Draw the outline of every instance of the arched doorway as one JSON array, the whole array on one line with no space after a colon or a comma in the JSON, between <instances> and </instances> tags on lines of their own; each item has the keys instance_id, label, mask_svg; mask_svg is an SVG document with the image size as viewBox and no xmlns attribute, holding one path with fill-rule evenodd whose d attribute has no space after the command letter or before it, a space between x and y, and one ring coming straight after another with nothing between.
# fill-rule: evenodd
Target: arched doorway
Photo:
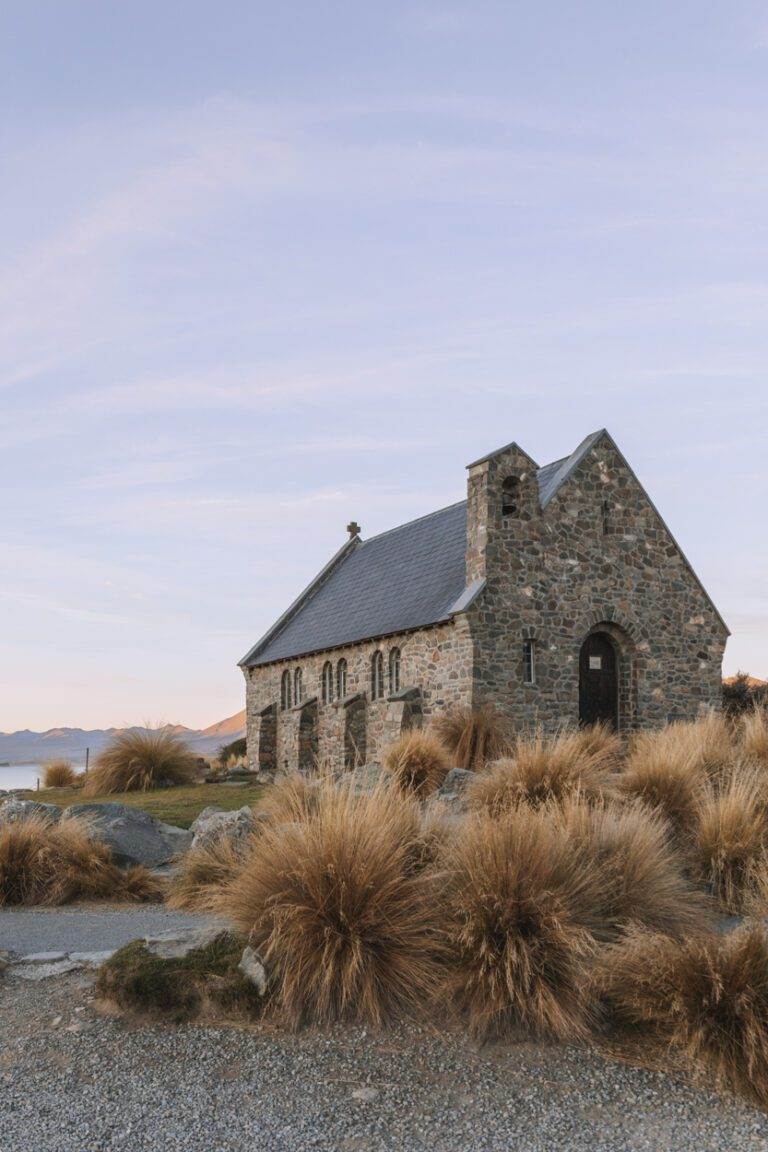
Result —
<instances>
[{"instance_id":1,"label":"arched doorway","mask_svg":"<svg viewBox=\"0 0 768 1152\"><path fill-rule=\"evenodd\" d=\"M611 637L607 632L598 630L588 635L581 647L579 661L579 721L583 726L602 722L617 730L619 722L619 662L617 650Z\"/></svg>"}]
</instances>

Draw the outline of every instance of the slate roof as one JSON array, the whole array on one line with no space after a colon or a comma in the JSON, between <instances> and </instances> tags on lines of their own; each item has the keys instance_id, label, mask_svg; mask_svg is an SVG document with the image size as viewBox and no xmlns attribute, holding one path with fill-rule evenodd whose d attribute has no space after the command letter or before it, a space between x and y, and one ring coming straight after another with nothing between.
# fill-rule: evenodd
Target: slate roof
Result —
<instances>
[{"instance_id":1,"label":"slate roof","mask_svg":"<svg viewBox=\"0 0 768 1152\"><path fill-rule=\"evenodd\" d=\"M300 600L282 628L273 629L242 662L251 667L370 638L425 626L448 618L452 607L465 591L466 501L462 501L348 548L314 592L311 585L304 603Z\"/></svg>"},{"instance_id":2,"label":"slate roof","mask_svg":"<svg viewBox=\"0 0 768 1152\"><path fill-rule=\"evenodd\" d=\"M243 667L254 667L352 643L436 624L467 608L484 587L482 580L466 587L466 501L462 501L362 542L358 536L347 542L309 586L240 662ZM543 466L537 472L541 506L545 507L587 454L607 432L603 428L584 439L571 455ZM695 579L699 579L683 556Z\"/></svg>"}]
</instances>

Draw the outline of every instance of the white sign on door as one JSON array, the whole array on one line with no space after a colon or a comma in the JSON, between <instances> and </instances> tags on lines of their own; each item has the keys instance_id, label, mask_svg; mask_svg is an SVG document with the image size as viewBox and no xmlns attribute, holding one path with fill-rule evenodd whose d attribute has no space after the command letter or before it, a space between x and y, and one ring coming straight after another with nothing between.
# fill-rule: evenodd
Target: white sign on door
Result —
<instances>
[{"instance_id":1,"label":"white sign on door","mask_svg":"<svg viewBox=\"0 0 768 1152\"><path fill-rule=\"evenodd\" d=\"M589 670L602 670L602 657L598 655L599 656L589 656Z\"/></svg>"}]
</instances>

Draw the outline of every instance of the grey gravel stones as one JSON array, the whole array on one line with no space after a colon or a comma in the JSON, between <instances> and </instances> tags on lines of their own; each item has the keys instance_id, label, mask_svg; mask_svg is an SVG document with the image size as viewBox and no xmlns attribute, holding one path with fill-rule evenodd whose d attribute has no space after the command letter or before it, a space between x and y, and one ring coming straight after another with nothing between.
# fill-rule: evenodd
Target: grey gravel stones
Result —
<instances>
[{"instance_id":1,"label":"grey gravel stones","mask_svg":"<svg viewBox=\"0 0 768 1152\"><path fill-rule=\"evenodd\" d=\"M132 1025L96 1014L90 973L75 973L58 981L0 983L0 1147L7 1152L585 1152L767 1152L768 1116L743 1102L714 1092L706 1081L695 1088L685 1077L607 1060L596 1050L530 1042L476 1048L465 1036L429 1027L401 1028L376 1035L354 1026L289 1035L272 1026Z\"/></svg>"},{"instance_id":2,"label":"grey gravel stones","mask_svg":"<svg viewBox=\"0 0 768 1152\"><path fill-rule=\"evenodd\" d=\"M90 827L92 836L106 844L111 850L116 863L121 866L143 865L152 868L169 863L176 855L188 850L194 834L183 829L161 822L140 809L117 803L106 802L75 805L66 810L63 819L78 817L84 818Z\"/></svg>"}]
</instances>

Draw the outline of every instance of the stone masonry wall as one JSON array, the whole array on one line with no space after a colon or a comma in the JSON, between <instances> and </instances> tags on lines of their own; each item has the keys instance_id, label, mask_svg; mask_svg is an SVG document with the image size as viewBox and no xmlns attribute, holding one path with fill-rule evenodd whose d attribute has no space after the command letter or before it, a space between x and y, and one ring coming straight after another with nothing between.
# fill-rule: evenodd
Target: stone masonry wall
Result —
<instances>
[{"instance_id":1,"label":"stone masonry wall","mask_svg":"<svg viewBox=\"0 0 768 1152\"><path fill-rule=\"evenodd\" d=\"M308 749L310 740L308 711L317 707L317 760L320 766L339 769L345 768L345 729L349 710L357 709L357 725L364 708L365 760L379 759L386 745L398 736L403 725L409 723L414 713L423 715L424 720L454 704L469 703L472 691L473 651L467 618L459 616L454 621L376 641L369 641L305 657L245 670L248 750L251 769L258 770L260 766L281 771L296 769L300 763L300 748ZM281 677L287 668L292 676L298 666L302 669L303 703L286 711L280 711ZM400 697L406 689L420 688L419 706L401 698L390 700L389 675L389 652L394 648L401 650ZM384 656L384 698L371 700L372 656L378 649ZM332 664L334 676L334 702L322 703L322 671L327 660ZM336 669L341 658L347 661L346 703L336 700ZM259 748L270 748L274 743L274 756L271 764L259 759Z\"/></svg>"},{"instance_id":2,"label":"stone masonry wall","mask_svg":"<svg viewBox=\"0 0 768 1152\"><path fill-rule=\"evenodd\" d=\"M476 649L473 702L495 703L523 727L538 721L549 727L577 722L579 701L579 651L588 631L604 624L618 649L620 673L620 728L656 726L675 718L693 718L704 708L719 706L722 658L726 637L725 629L647 498L608 437L602 437L542 512L539 505L530 458L515 448L469 470L468 578L485 576L488 586L468 614ZM519 514L505 517L501 515L502 481L511 474L521 476ZM523 643L529 637L535 641L536 683L524 684Z\"/></svg>"}]
</instances>

